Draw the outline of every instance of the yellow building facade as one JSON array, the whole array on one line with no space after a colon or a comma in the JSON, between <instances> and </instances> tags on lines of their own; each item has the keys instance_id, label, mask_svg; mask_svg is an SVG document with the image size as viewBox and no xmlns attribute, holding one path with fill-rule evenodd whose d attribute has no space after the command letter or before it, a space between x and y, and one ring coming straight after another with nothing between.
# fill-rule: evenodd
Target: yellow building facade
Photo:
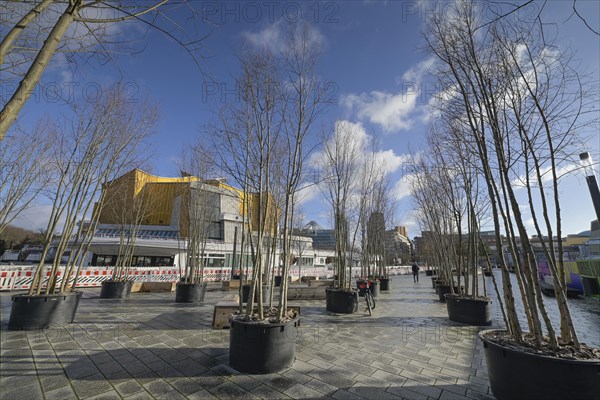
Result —
<instances>
[{"instance_id":1,"label":"yellow building facade","mask_svg":"<svg viewBox=\"0 0 600 400\"><path fill-rule=\"evenodd\" d=\"M189 199L193 183L201 183L225 191L238 200L237 213L250 219L252 231L258 224L258 213L260 197L254 194L249 195L249 214L244 204L244 192L230 186L219 180L203 180L194 176L178 177L163 177L152 175L137 168L108 183L103 190L103 205L99 219L100 224L120 225L127 221L135 220L142 225L179 227L180 235L185 238L188 234L189 220L186 208L180 204L189 204ZM266 196L267 208L270 212L270 216L267 220L267 226L276 226L280 213L271 196Z\"/></svg>"}]
</instances>

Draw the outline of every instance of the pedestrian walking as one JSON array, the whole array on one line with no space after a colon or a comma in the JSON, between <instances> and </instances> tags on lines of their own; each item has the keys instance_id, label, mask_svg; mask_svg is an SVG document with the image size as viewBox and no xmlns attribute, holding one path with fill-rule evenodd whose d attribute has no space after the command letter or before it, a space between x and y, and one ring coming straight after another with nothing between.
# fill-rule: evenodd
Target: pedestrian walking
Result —
<instances>
[{"instance_id":1,"label":"pedestrian walking","mask_svg":"<svg viewBox=\"0 0 600 400\"><path fill-rule=\"evenodd\" d=\"M419 281L418 270L419 272L419 267L417 263L415 263L417 262L413 263L412 268L413 276L413 280L415 283Z\"/></svg>"}]
</instances>

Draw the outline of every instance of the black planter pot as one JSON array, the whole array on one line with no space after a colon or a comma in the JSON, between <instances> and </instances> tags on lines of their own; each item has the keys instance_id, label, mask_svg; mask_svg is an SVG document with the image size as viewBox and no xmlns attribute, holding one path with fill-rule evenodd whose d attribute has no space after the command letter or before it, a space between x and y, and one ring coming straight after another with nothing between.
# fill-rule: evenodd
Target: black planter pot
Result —
<instances>
[{"instance_id":1,"label":"black planter pot","mask_svg":"<svg viewBox=\"0 0 600 400\"><path fill-rule=\"evenodd\" d=\"M426 270L425 272L426 276L433 276L433 270Z\"/></svg>"},{"instance_id":2,"label":"black planter pot","mask_svg":"<svg viewBox=\"0 0 600 400\"><path fill-rule=\"evenodd\" d=\"M83 292L68 292L64 293L47 295L35 295L31 296L22 294L12 296L12 305L8 328L10 330L29 330L44 329L50 326L64 324L73 322L82 293Z\"/></svg>"},{"instance_id":3,"label":"black planter pot","mask_svg":"<svg viewBox=\"0 0 600 400\"><path fill-rule=\"evenodd\" d=\"M517 399L543 399L547 400L572 399L597 399L600 392L600 360L575 360L563 359L519 351L488 340L485 335L489 330L479 332L479 337L483 341L485 357L491 389L495 397L500 400Z\"/></svg>"},{"instance_id":4,"label":"black planter pot","mask_svg":"<svg viewBox=\"0 0 600 400\"><path fill-rule=\"evenodd\" d=\"M241 372L253 374L263 374L274 373L290 367L295 361L295 346L298 333L299 318L282 324L258 324L232 320L230 328L230 339L229 366Z\"/></svg>"},{"instance_id":5,"label":"black planter pot","mask_svg":"<svg viewBox=\"0 0 600 400\"><path fill-rule=\"evenodd\" d=\"M380 287L379 282L376 281L372 281L370 287L371 292L373 296L374 297L378 297L378 296L380 292Z\"/></svg>"},{"instance_id":6,"label":"black planter pot","mask_svg":"<svg viewBox=\"0 0 600 400\"><path fill-rule=\"evenodd\" d=\"M379 287L380 291L387 291L391 290L391 279L389 278L381 278Z\"/></svg>"},{"instance_id":7,"label":"black planter pot","mask_svg":"<svg viewBox=\"0 0 600 400\"><path fill-rule=\"evenodd\" d=\"M451 293L451 289L450 285L440 284L439 283L436 287L437 292L439 297L439 301L443 302L447 301L445 299L445 295Z\"/></svg>"},{"instance_id":8,"label":"black planter pot","mask_svg":"<svg viewBox=\"0 0 600 400\"><path fill-rule=\"evenodd\" d=\"M358 311L358 292L353 290L346 290L335 288L326 288L326 310L330 312L337 313L350 314Z\"/></svg>"},{"instance_id":9,"label":"black planter pot","mask_svg":"<svg viewBox=\"0 0 600 400\"><path fill-rule=\"evenodd\" d=\"M480 326L485 325L491 325L492 321L492 299L476 299L464 297L460 297L452 294L445 294L445 300L447 305L448 315L450 320L456 322L467 324Z\"/></svg>"},{"instance_id":10,"label":"black planter pot","mask_svg":"<svg viewBox=\"0 0 600 400\"><path fill-rule=\"evenodd\" d=\"M275 276L274 279L274 286L276 287L280 287L282 282L282 276Z\"/></svg>"},{"instance_id":11,"label":"black planter pot","mask_svg":"<svg viewBox=\"0 0 600 400\"><path fill-rule=\"evenodd\" d=\"M176 293L175 302L180 303L190 303L203 302L205 297L207 283L194 283L196 284L188 283L178 282L176 286Z\"/></svg>"},{"instance_id":12,"label":"black planter pot","mask_svg":"<svg viewBox=\"0 0 600 400\"><path fill-rule=\"evenodd\" d=\"M242 302L247 304L250 293L251 287L253 285L242 285ZM263 291L263 295L262 297L263 303L267 302L269 300L271 291L271 286L269 285L263 285L262 289ZM257 298L255 293L255 303Z\"/></svg>"},{"instance_id":13,"label":"black planter pot","mask_svg":"<svg viewBox=\"0 0 600 400\"><path fill-rule=\"evenodd\" d=\"M132 285L133 281L103 281L100 296L101 299L124 299L129 297L131 292Z\"/></svg>"},{"instance_id":14,"label":"black planter pot","mask_svg":"<svg viewBox=\"0 0 600 400\"><path fill-rule=\"evenodd\" d=\"M436 293L438 292L437 288L439 284L440 285L444 283L444 281L442 279L433 277L435 278L430 278L432 279L431 283L433 284L433 288L434 288Z\"/></svg>"}]
</instances>

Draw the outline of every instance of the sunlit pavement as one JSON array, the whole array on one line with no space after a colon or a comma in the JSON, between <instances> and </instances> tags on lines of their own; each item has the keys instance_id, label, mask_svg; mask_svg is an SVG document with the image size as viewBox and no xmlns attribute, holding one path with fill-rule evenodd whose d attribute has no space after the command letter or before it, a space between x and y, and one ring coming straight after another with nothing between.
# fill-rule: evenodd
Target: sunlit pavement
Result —
<instances>
[{"instance_id":1,"label":"sunlit pavement","mask_svg":"<svg viewBox=\"0 0 600 400\"><path fill-rule=\"evenodd\" d=\"M347 399L492 399L482 349L477 333L481 328L448 322L445 304L439 302L428 276L421 275L419 283L414 283L411 275L393 277L391 292L378 295L374 315L369 317L362 302L358 313L351 315L336 315L325 312L325 300L307 300L290 302L301 306L301 333L297 340L296 361L290 369L267 375L245 375L228 367L229 330L212 330L213 305L228 293L218 290L208 291L204 305L175 304L174 293L134 293L129 300L99 300L99 289L85 289L74 324L42 331L18 332L6 331L10 309L10 293L0 293L2 314L1 331L0 400L14 399L125 398L255 399L311 399L324 398ZM583 341L600 346L600 301L588 299L569 301ZM498 304L494 301L494 328L503 325Z\"/></svg>"}]
</instances>

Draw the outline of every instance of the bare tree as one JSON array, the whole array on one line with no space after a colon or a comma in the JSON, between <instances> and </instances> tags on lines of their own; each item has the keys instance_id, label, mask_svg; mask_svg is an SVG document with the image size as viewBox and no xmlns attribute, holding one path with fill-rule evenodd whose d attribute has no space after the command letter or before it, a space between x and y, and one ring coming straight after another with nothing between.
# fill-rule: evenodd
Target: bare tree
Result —
<instances>
[{"instance_id":1,"label":"bare tree","mask_svg":"<svg viewBox=\"0 0 600 400\"><path fill-rule=\"evenodd\" d=\"M22 212L28 208L48 183L49 178L47 166L49 159L49 152L53 139L53 134L49 130L48 121L42 120L37 123L29 133L16 125L15 130L19 130L18 137L9 137L0 144L0 234Z\"/></svg>"},{"instance_id":2,"label":"bare tree","mask_svg":"<svg viewBox=\"0 0 600 400\"><path fill-rule=\"evenodd\" d=\"M222 168L242 187L243 234L242 239L242 250L245 242L249 244L252 262L252 285L244 317L248 320L253 313L255 293L258 300L258 318L263 321L264 315L262 294L263 274L268 268L266 250L270 245L269 238L276 229L277 221L272 219L273 215L269 210L276 206L271 195L273 152L277 136L281 133L282 122L280 117L281 95L281 87L277 74L277 64L273 54L266 50L256 51L249 49L240 57L242 72L236 84L240 91L240 103L229 104L221 113L219 125L216 129L215 136L216 153Z\"/></svg>"},{"instance_id":3,"label":"bare tree","mask_svg":"<svg viewBox=\"0 0 600 400\"><path fill-rule=\"evenodd\" d=\"M324 156L319 166L325 177L320 187L332 208L335 236L335 264L334 269L337 276L337 284L344 289L351 287L349 274L347 268L350 235L348 220L349 209L351 197L355 192L357 182L354 177L357 176L361 165L360 160L363 153L359 143L355 138L357 126L345 121L338 121L330 138L324 141Z\"/></svg>"},{"instance_id":4,"label":"bare tree","mask_svg":"<svg viewBox=\"0 0 600 400\"><path fill-rule=\"evenodd\" d=\"M289 25L286 33L284 50L258 49L248 44L240 58L242 73L236 84L241 94L239 103L228 104L221 113L218 126L212 129L215 134L220 167L243 188L243 203L245 231L242 240L249 241L253 262L253 284L250 293L251 298L262 290L263 273L267 279L273 255L270 250L274 242L274 235L281 236L281 275L286 278L289 273L294 214L298 191L306 178L302 167L309 154L309 148L306 140L317 117L324 106L325 90L316 71L316 63L321 50L313 39L309 24ZM280 289L280 301L275 319L279 321L284 320L287 314L287 279L283 279ZM264 320L262 295L258 295L258 318ZM249 300L245 317L249 319L253 305Z\"/></svg>"},{"instance_id":5,"label":"bare tree","mask_svg":"<svg viewBox=\"0 0 600 400\"><path fill-rule=\"evenodd\" d=\"M282 188L284 194L282 216L282 227L283 266L282 277L288 277L290 264L291 247L297 198L300 189L307 178L304 172L304 164L310 153L310 148L307 140L320 113L327 105L328 100L326 87L323 83L316 69L318 60L321 53L320 43L314 41L310 25L305 23L288 27L287 36L288 45L280 58L280 72L283 76L282 82L284 85L283 106L281 111L283 134L280 143L284 150L284 154L282 166L283 173ZM282 320L287 312L287 279L285 279L280 288L279 320Z\"/></svg>"},{"instance_id":6,"label":"bare tree","mask_svg":"<svg viewBox=\"0 0 600 400\"><path fill-rule=\"evenodd\" d=\"M582 117L592 109L597 93L587 93L588 86L583 76L574 68L570 50L560 52L556 43L549 42L543 24L524 20L517 12L488 22L483 8L468 1L461 1L446 10L446 14L435 14L428 23L426 37L429 49L439 61L438 80L446 91L445 100L440 105L440 111L460 123L467 142L473 143L484 179L496 233L496 245L499 250L502 270L503 291L509 334L518 342L530 341L534 347L542 347L545 332L551 348L556 350L561 343L579 346L566 301L566 288L562 266L562 241L559 193L559 177L561 168L566 168L581 141L580 135L589 129L591 119ZM561 320L560 344L547 312L538 282L537 264L517 192L524 187L537 234L546 233L547 238L541 235L554 279L556 296ZM523 334L517 315L507 263L503 251L502 230L506 234L510 253L515 265L515 272L532 340ZM553 177L547 194L545 173Z\"/></svg>"},{"instance_id":7,"label":"bare tree","mask_svg":"<svg viewBox=\"0 0 600 400\"><path fill-rule=\"evenodd\" d=\"M111 279L113 281L124 281L128 280L130 268L133 264L133 258L135 253L137 240L140 232L141 226L145 223L151 215L155 207L154 199L150 192L144 187L139 190L133 185L126 184L108 191L109 195L105 195L104 202L104 207L119 231L119 243L115 265L113 268ZM104 190L109 189L110 185L106 185ZM118 185L121 182L116 182L112 184Z\"/></svg>"},{"instance_id":8,"label":"bare tree","mask_svg":"<svg viewBox=\"0 0 600 400\"><path fill-rule=\"evenodd\" d=\"M156 110L149 102L127 103L119 92L106 91L105 96L98 102L79 110L79 117L66 122L65 126L57 129L58 135L52 154L52 181L46 194L52 203L52 208L47 227L44 248L29 293L38 294L42 291L43 275L46 257L51 247L56 246L49 279L45 290L46 294L54 293L58 278L59 267L63 255L70 246L70 254L60 288L61 292L68 288L69 277L81 268L83 260L88 249L104 203L102 187L126 170L138 165L141 154L141 146L150 133L157 116ZM60 228L61 232L57 242L52 242ZM90 217L89 223L83 223L83 218Z\"/></svg>"},{"instance_id":9,"label":"bare tree","mask_svg":"<svg viewBox=\"0 0 600 400\"><path fill-rule=\"evenodd\" d=\"M210 235L216 236L213 230L213 222L219 218L218 213L220 209L218 205L219 196L215 191L216 189L203 182L209 174L209 155L201 145L190 146L190 151L184 151L181 168L191 179L189 186L185 186L180 194L182 201L182 216L186 223L186 231L183 235L187 241L187 255L184 272L181 281L185 283L195 284L204 282L204 271L208 261L206 250Z\"/></svg>"}]
</instances>

